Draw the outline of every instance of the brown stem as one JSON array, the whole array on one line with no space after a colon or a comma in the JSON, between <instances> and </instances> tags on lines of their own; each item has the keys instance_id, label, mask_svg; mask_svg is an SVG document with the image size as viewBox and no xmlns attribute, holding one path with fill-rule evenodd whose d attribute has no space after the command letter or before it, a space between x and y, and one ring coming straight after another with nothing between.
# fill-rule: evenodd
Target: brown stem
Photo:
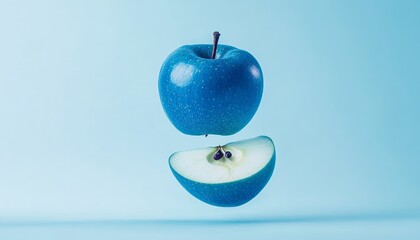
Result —
<instances>
[{"instance_id":1,"label":"brown stem","mask_svg":"<svg viewBox=\"0 0 420 240\"><path fill-rule=\"evenodd\" d=\"M213 34L214 38L213 44L213 48L212 52L211 59L215 59L217 47L218 41L221 34L217 31L216 30Z\"/></svg>"}]
</instances>

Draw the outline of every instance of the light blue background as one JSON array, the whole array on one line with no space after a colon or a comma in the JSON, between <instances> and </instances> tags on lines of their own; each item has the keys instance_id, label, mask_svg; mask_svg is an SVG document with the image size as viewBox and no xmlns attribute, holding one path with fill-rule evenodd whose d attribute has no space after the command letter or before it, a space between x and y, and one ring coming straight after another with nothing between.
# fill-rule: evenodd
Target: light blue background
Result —
<instances>
[{"instance_id":1,"label":"light blue background","mask_svg":"<svg viewBox=\"0 0 420 240\"><path fill-rule=\"evenodd\" d=\"M420 100L420 5L418 1L104 1L18 1L1 0L0 5L0 219L71 219L210 219L266 217L319 214L405 212L420 212L420 162ZM252 121L237 135L226 137L194 137L181 134L172 126L162 110L158 97L157 80L160 67L167 55L182 44L211 43L213 30L221 31L220 43L232 45L250 52L260 61L265 79L264 95L260 107ZM278 154L277 166L270 182L260 195L247 205L229 209L212 207L193 198L179 185L169 170L167 158L175 151L221 144L259 135L268 135L275 141Z\"/></svg>"}]
</instances>

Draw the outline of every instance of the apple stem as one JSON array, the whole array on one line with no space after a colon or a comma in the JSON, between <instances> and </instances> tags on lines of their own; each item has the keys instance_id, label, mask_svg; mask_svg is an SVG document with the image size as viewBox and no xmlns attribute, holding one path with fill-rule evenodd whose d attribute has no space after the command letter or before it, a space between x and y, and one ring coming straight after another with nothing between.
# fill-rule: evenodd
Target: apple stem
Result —
<instances>
[{"instance_id":1,"label":"apple stem","mask_svg":"<svg viewBox=\"0 0 420 240\"><path fill-rule=\"evenodd\" d=\"M213 48L212 52L211 59L215 59L216 55L217 46L219 38L221 34L217 31L216 30L213 34L214 38L213 44Z\"/></svg>"}]
</instances>

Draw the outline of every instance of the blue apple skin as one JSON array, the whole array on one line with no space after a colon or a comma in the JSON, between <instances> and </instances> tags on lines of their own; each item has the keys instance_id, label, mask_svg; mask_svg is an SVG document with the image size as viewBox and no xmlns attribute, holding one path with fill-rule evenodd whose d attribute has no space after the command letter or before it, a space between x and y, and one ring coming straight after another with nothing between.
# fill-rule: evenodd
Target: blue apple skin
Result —
<instances>
[{"instance_id":1,"label":"blue apple skin","mask_svg":"<svg viewBox=\"0 0 420 240\"><path fill-rule=\"evenodd\" d=\"M249 52L225 45L218 45L215 59L210 59L213 45L187 45L179 48L169 55L161 67L159 78L159 89L160 99L164 110L169 119L176 128L184 134L193 135L204 135L208 134L221 135L231 135L236 133L246 126L252 118L257 110L260 103L263 91L263 76L261 68L256 59Z\"/></svg>"},{"instance_id":2,"label":"blue apple skin","mask_svg":"<svg viewBox=\"0 0 420 240\"><path fill-rule=\"evenodd\" d=\"M221 207L234 207L242 205L248 202L256 196L265 187L272 175L275 165L276 154L274 149L272 157L265 167L255 174L249 177L236 181L226 183L210 184L193 181L184 177L179 174L170 166L172 172L181 185L191 194L200 200L208 204Z\"/></svg>"}]
</instances>

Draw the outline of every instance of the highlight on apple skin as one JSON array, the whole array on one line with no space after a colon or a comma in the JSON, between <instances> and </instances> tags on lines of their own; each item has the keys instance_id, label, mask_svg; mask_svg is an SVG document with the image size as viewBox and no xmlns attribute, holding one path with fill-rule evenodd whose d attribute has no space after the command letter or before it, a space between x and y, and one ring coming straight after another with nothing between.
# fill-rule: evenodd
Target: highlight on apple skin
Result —
<instances>
[{"instance_id":1,"label":"highlight on apple skin","mask_svg":"<svg viewBox=\"0 0 420 240\"><path fill-rule=\"evenodd\" d=\"M160 99L164 110L171 123L181 132L188 135L205 135L209 134L220 135L231 135L236 133L248 124L256 112L261 101L263 90L263 76L261 68L256 59L249 52L226 45L218 45L215 58L211 59L213 45L200 44L182 46L169 55L161 67L158 84Z\"/></svg>"},{"instance_id":2,"label":"highlight on apple skin","mask_svg":"<svg viewBox=\"0 0 420 240\"><path fill-rule=\"evenodd\" d=\"M276 157L275 147L273 142L267 135L254 138L230 143L223 146L202 148L193 150L174 153L169 159L170 168L178 181L188 192L200 200L211 205L223 207L235 207L245 204L258 195L268 182L274 170ZM219 159L219 150L225 155Z\"/></svg>"}]
</instances>

